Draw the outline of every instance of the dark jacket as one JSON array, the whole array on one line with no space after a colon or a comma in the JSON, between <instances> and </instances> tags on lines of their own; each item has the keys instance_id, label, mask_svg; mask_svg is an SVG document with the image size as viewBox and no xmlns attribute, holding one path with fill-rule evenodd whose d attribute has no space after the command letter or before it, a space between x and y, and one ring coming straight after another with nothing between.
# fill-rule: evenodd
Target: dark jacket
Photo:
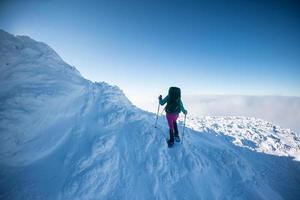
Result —
<instances>
[{"instance_id":1,"label":"dark jacket","mask_svg":"<svg viewBox=\"0 0 300 200\"><path fill-rule=\"evenodd\" d=\"M163 104L168 103L169 98L168 94L166 97L162 99L163 98L159 99L160 106L161 105L165 105ZM180 108L178 113L176 114L179 114L181 112L185 112L186 111L180 98L179 107ZM168 113L167 110L166 112Z\"/></svg>"}]
</instances>

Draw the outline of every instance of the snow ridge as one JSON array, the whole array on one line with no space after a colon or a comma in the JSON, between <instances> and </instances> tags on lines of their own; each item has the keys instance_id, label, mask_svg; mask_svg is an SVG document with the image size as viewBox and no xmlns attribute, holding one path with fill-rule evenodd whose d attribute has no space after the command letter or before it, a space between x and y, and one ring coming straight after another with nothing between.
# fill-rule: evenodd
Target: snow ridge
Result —
<instances>
[{"instance_id":1,"label":"snow ridge","mask_svg":"<svg viewBox=\"0 0 300 200\"><path fill-rule=\"evenodd\" d=\"M0 30L0 184L0 199L131 199L297 199L300 195L300 164L292 157L297 157L299 150L299 139L294 133L262 120L242 117L207 117L188 119L183 144L176 144L173 149L168 149L165 140L168 130L164 116L159 116L158 127L154 128L155 114L146 112L134 106L117 86L111 86L105 82L95 83L83 78L76 69L66 63L48 46L24 36L15 36ZM182 129L182 121L178 126Z\"/></svg>"}]
</instances>

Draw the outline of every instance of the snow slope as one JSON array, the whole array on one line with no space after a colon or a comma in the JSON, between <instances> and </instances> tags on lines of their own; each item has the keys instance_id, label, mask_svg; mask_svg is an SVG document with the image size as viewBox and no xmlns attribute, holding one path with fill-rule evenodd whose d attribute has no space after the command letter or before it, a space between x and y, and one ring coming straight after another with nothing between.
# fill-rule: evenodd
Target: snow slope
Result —
<instances>
[{"instance_id":1,"label":"snow slope","mask_svg":"<svg viewBox=\"0 0 300 200\"><path fill-rule=\"evenodd\" d=\"M168 130L164 116L159 117L158 128L154 128L155 114L146 112L134 106L118 87L103 83L94 83L83 78L77 70L67 64L48 46L24 36L14 36L0 30L0 181L0 199L162 199L297 199L300 195L300 164L299 160L300 140L294 133L258 119L238 117L207 117L188 119L183 145L177 144L173 149L168 149L165 140ZM178 126L182 127L182 121Z\"/></svg>"}]
</instances>

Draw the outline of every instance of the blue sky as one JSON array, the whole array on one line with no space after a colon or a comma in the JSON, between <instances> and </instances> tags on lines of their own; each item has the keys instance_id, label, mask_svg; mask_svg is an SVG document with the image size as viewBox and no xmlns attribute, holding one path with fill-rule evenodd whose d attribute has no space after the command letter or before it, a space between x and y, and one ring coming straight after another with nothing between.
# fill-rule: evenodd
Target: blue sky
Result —
<instances>
[{"instance_id":1,"label":"blue sky","mask_svg":"<svg viewBox=\"0 0 300 200\"><path fill-rule=\"evenodd\" d=\"M165 94L169 86L176 85L182 88L184 94L228 94L251 95L277 95L300 96L300 3L296 1L193 1L60 1L53 0L33 1L2 1L0 3L0 28L14 34L28 35L34 39L45 42L55 49L65 61L74 66L87 78L96 81L103 81L120 86L131 100L138 102L146 98L151 98L161 93Z\"/></svg>"}]
</instances>

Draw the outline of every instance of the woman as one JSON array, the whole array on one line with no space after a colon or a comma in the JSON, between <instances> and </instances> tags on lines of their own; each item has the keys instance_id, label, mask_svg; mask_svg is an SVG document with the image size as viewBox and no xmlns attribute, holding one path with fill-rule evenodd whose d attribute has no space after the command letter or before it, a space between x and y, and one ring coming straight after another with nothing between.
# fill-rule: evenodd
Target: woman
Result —
<instances>
[{"instance_id":1,"label":"woman","mask_svg":"<svg viewBox=\"0 0 300 200\"><path fill-rule=\"evenodd\" d=\"M170 87L169 90L168 95L163 99L161 94L159 97L159 101L160 105L164 105L166 102L167 104L165 108L167 121L168 121L170 138L168 141L168 147L172 147L174 143L174 137L176 142L180 142L180 138L179 138L177 125L176 121L181 111L186 115L187 113L187 109L186 111L181 100L181 93L180 88L176 87Z\"/></svg>"}]
</instances>

